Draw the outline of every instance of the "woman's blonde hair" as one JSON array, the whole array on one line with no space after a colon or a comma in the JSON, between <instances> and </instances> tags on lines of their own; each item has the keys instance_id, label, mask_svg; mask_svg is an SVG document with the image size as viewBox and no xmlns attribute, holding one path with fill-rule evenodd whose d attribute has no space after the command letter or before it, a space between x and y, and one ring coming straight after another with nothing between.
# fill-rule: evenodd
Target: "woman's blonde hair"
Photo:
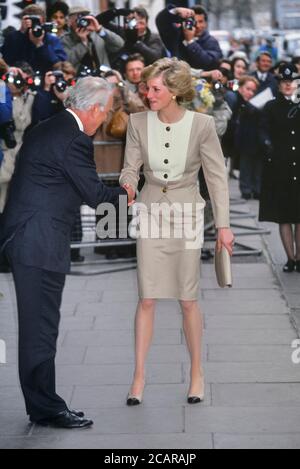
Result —
<instances>
[{"instance_id":1,"label":"woman's blonde hair","mask_svg":"<svg viewBox=\"0 0 300 469\"><path fill-rule=\"evenodd\" d=\"M255 84L258 89L259 85L259 82L255 77L246 75L239 80L239 87L243 87L246 83L251 82Z\"/></svg>"},{"instance_id":2,"label":"woman's blonde hair","mask_svg":"<svg viewBox=\"0 0 300 469\"><path fill-rule=\"evenodd\" d=\"M162 75L164 85L168 88L170 92L176 95L178 104L192 102L195 96L195 91L190 67L186 62L178 60L177 58L164 58L157 61L153 64L145 68L142 74L142 81L145 83L151 79L156 78Z\"/></svg>"}]
</instances>

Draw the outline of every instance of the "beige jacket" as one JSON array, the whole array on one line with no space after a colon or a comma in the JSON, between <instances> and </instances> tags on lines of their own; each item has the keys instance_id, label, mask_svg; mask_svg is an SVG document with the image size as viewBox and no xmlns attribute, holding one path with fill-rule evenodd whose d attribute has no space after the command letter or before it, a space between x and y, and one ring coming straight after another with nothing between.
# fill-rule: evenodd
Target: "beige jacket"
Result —
<instances>
[{"instance_id":1,"label":"beige jacket","mask_svg":"<svg viewBox=\"0 0 300 469\"><path fill-rule=\"evenodd\" d=\"M194 113L192 129L189 144L184 175L180 180L166 183L155 177L149 163L148 148L148 124L147 112L131 115L128 129L124 168L121 174L120 185L129 184L137 191L141 167L144 166L144 173L146 181L145 185L137 200L150 208L151 204L159 202L182 203L204 202L199 193L198 180L199 169L203 167L204 172L211 199L215 223L217 228L230 227L229 195L228 181L224 157L216 130L213 118L202 114Z\"/></svg>"},{"instance_id":2,"label":"beige jacket","mask_svg":"<svg viewBox=\"0 0 300 469\"><path fill-rule=\"evenodd\" d=\"M13 149L8 149L2 141L4 158L0 167L0 213L2 213L4 209L7 197L8 188L15 169L16 157L22 145L24 132L31 123L32 107L36 96L30 91L23 96L13 98L13 117L15 122L16 130L14 134L18 145Z\"/></svg>"}]
</instances>

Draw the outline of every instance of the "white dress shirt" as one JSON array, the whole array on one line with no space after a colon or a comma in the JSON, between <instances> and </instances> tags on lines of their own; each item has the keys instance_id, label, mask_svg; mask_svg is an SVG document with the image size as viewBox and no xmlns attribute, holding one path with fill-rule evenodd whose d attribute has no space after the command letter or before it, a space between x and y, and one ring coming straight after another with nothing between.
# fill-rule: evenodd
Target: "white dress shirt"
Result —
<instances>
[{"instance_id":1,"label":"white dress shirt","mask_svg":"<svg viewBox=\"0 0 300 469\"><path fill-rule=\"evenodd\" d=\"M80 130L80 131L84 132L84 127L82 122L79 117L78 117L76 113L75 113L70 109L66 109L67 111L68 112L74 117L77 123Z\"/></svg>"}]
</instances>

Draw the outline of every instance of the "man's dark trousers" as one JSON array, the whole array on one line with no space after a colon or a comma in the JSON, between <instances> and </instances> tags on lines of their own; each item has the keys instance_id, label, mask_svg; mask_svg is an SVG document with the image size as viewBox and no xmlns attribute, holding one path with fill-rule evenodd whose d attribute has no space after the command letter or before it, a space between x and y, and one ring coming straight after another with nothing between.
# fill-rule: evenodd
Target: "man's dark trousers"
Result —
<instances>
[{"instance_id":1,"label":"man's dark trousers","mask_svg":"<svg viewBox=\"0 0 300 469\"><path fill-rule=\"evenodd\" d=\"M108 188L99 180L93 157L93 141L81 131L74 117L67 110L33 128L26 136L19 154L0 228L0 247L9 258L15 282L19 314L20 377L28 414L33 422L51 418L67 409L66 403L55 393L55 359L60 313L59 313L66 274L70 271L70 253L71 231L80 207L84 203L95 209L102 203L118 204L119 196L127 197L127 192L121 188Z\"/></svg>"},{"instance_id":2,"label":"man's dark trousers","mask_svg":"<svg viewBox=\"0 0 300 469\"><path fill-rule=\"evenodd\" d=\"M55 363L56 349L60 318L60 309L65 281L65 274L52 272L38 268L26 266L14 262L9 253L13 247L14 242L7 250L11 263L17 299L19 327L19 373L21 386L25 400L27 413L32 421L38 421L68 409L66 403L56 393Z\"/></svg>"}]
</instances>

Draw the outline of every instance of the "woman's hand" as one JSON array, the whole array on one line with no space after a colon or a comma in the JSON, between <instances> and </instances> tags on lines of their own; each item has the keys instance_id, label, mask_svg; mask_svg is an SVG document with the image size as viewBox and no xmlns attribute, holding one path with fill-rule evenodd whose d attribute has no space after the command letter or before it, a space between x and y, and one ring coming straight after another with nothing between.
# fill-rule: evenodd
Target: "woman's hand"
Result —
<instances>
[{"instance_id":1,"label":"woman's hand","mask_svg":"<svg viewBox=\"0 0 300 469\"><path fill-rule=\"evenodd\" d=\"M220 228L218 229L217 248L219 253L222 249L222 247L225 247L231 256L233 255L233 248L235 239L232 230L229 228Z\"/></svg>"},{"instance_id":2,"label":"woman's hand","mask_svg":"<svg viewBox=\"0 0 300 469\"><path fill-rule=\"evenodd\" d=\"M122 187L127 191L128 197L128 206L132 206L135 202L135 196L136 194L134 189L128 184L124 184Z\"/></svg>"}]
</instances>

